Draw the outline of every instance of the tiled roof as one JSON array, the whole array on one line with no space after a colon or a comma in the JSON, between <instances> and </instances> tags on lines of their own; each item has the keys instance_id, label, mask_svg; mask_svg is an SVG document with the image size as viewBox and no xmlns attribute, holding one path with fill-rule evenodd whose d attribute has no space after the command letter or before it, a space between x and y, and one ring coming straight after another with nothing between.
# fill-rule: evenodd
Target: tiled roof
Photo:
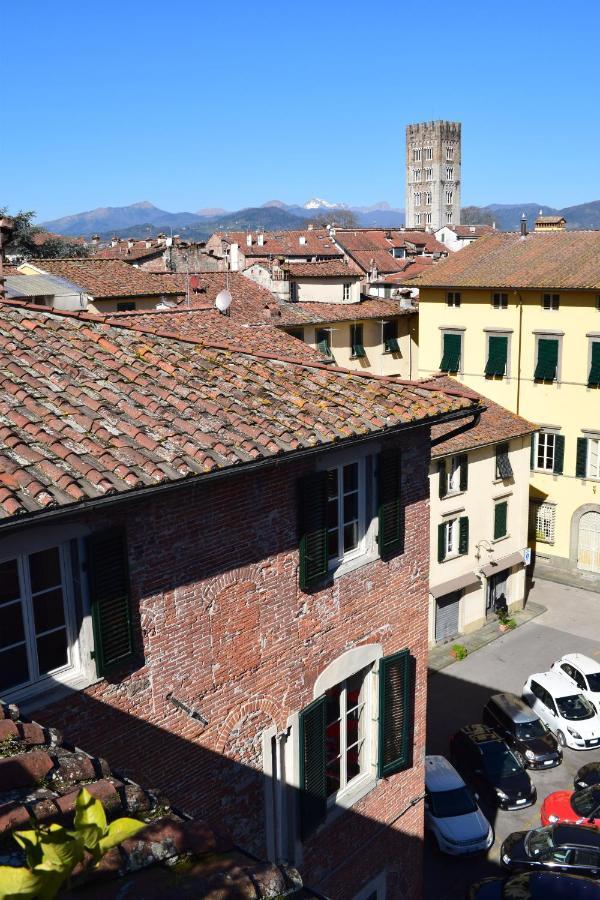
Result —
<instances>
[{"instance_id":1,"label":"tiled roof","mask_svg":"<svg viewBox=\"0 0 600 900\"><path fill-rule=\"evenodd\" d=\"M97 299L117 297L150 296L168 294L181 294L181 289L177 287L167 277L138 269L121 260L90 258L76 259L32 259L29 263L44 272L64 278L80 287L87 293Z\"/></svg>"},{"instance_id":2,"label":"tiled roof","mask_svg":"<svg viewBox=\"0 0 600 900\"><path fill-rule=\"evenodd\" d=\"M343 254L331 239L327 230L314 228L298 231L264 231L264 243L260 246L257 241L257 232L250 232L252 239L252 246L247 246L247 231L241 231L217 232L213 237L219 238L230 244L237 243L242 253L247 257L267 257L271 255L292 256L320 256L339 257ZM302 237L306 243L299 243Z\"/></svg>"},{"instance_id":3,"label":"tiled roof","mask_svg":"<svg viewBox=\"0 0 600 900\"><path fill-rule=\"evenodd\" d=\"M172 483L220 469L243 466L253 460L270 460L303 448L322 447L472 406L470 402L416 385L319 364L299 363L282 358L208 348L192 339L174 339L98 322L98 316L44 311L5 301L0 315L0 517L7 518L75 504L168 482Z\"/></svg>"},{"instance_id":4,"label":"tiled roof","mask_svg":"<svg viewBox=\"0 0 600 900\"><path fill-rule=\"evenodd\" d=\"M441 389L458 389L465 395L482 404L485 408L477 425L460 434L432 447L432 457L435 458L491 444L503 442L538 431L538 426L504 408L452 378L445 375L441 375L423 381L422 383ZM433 425L431 436L435 439L453 431L457 426L450 424Z\"/></svg>"},{"instance_id":5,"label":"tiled roof","mask_svg":"<svg viewBox=\"0 0 600 900\"><path fill-rule=\"evenodd\" d=\"M381 282L386 283L401 284L416 277L425 271L428 271L434 265L438 264L432 257L420 256L419 257L402 260L405 264L402 270L380 277L372 283L377 283Z\"/></svg>"},{"instance_id":6,"label":"tiled roof","mask_svg":"<svg viewBox=\"0 0 600 900\"><path fill-rule=\"evenodd\" d=\"M405 247L409 244L414 244L425 252L431 254L435 252L447 253L447 247L438 241L432 233L419 231L388 229L350 229L346 230L336 229L336 242L349 252L354 251L366 251L389 250L394 247L399 248Z\"/></svg>"},{"instance_id":7,"label":"tiled roof","mask_svg":"<svg viewBox=\"0 0 600 900\"><path fill-rule=\"evenodd\" d=\"M85 245L86 241L83 237L79 237L67 236L45 231L38 232L35 232L32 236L33 243L37 246L42 246L50 240L57 240L66 242L72 244L76 244L81 246Z\"/></svg>"},{"instance_id":8,"label":"tiled roof","mask_svg":"<svg viewBox=\"0 0 600 900\"><path fill-rule=\"evenodd\" d=\"M121 259L127 262L133 262L162 255L165 251L164 245L147 248L144 242L143 246L129 248L127 244L113 247L109 247L98 250L94 253L92 258L111 259Z\"/></svg>"},{"instance_id":9,"label":"tiled roof","mask_svg":"<svg viewBox=\"0 0 600 900\"><path fill-rule=\"evenodd\" d=\"M378 274L386 274L402 272L407 268L407 261L405 258L393 257L389 250L350 250L349 252L354 260L365 274L370 274L373 268L377 269Z\"/></svg>"},{"instance_id":10,"label":"tiled roof","mask_svg":"<svg viewBox=\"0 0 600 900\"><path fill-rule=\"evenodd\" d=\"M289 335L274 325L264 324L254 325L238 321L220 313L212 305L204 309L197 307L166 310L137 311L106 314L106 320L118 324L142 328L147 331L199 339L207 346L216 347L236 347L249 353L256 352L290 357L309 362L324 362L325 358L320 352L302 341Z\"/></svg>"},{"instance_id":11,"label":"tiled roof","mask_svg":"<svg viewBox=\"0 0 600 900\"><path fill-rule=\"evenodd\" d=\"M495 229L491 225L485 224L480 225L449 225L445 226L456 234L459 238L470 238L482 236L482 235L494 233Z\"/></svg>"},{"instance_id":12,"label":"tiled roof","mask_svg":"<svg viewBox=\"0 0 600 900\"><path fill-rule=\"evenodd\" d=\"M414 309L401 307L397 301L390 299L368 298L363 299L358 303L337 303L305 302L289 303L281 302L278 307L281 316L274 312L273 321L281 325L297 325L349 321L358 321L372 319L388 319L394 316L414 314Z\"/></svg>"},{"instance_id":13,"label":"tiled roof","mask_svg":"<svg viewBox=\"0 0 600 900\"><path fill-rule=\"evenodd\" d=\"M343 277L354 277L358 278L362 276L362 270L350 260L337 259L314 262L296 263L284 264L283 268L288 272L291 277L302 278Z\"/></svg>"},{"instance_id":14,"label":"tiled roof","mask_svg":"<svg viewBox=\"0 0 600 900\"><path fill-rule=\"evenodd\" d=\"M55 823L72 827L76 798L83 787L103 805L109 822L123 816L147 823L138 833L107 852L97 866L85 867L80 864L74 869L67 895L98 900L116 900L127 896L141 900L176 900L183 897L240 898L273 898L287 896L313 896L303 890L301 878L295 869L262 862L244 853L225 832L215 830L204 820L195 819L170 807L169 801L155 790L144 788L122 775L115 774L105 759L93 756L65 742L57 729L43 727L20 715L19 708L0 703L0 865L25 866L25 853L12 837L12 832L30 828L32 823L45 826Z\"/></svg>"},{"instance_id":15,"label":"tiled roof","mask_svg":"<svg viewBox=\"0 0 600 900\"><path fill-rule=\"evenodd\" d=\"M523 240L519 234L498 232L480 238L459 252L452 254L418 279L418 285L425 287L454 287L577 290L600 290L600 231L544 231L528 234Z\"/></svg>"},{"instance_id":16,"label":"tiled roof","mask_svg":"<svg viewBox=\"0 0 600 900\"><path fill-rule=\"evenodd\" d=\"M534 222L537 224L560 224L566 221L563 216L557 215L539 215Z\"/></svg>"},{"instance_id":17,"label":"tiled roof","mask_svg":"<svg viewBox=\"0 0 600 900\"><path fill-rule=\"evenodd\" d=\"M208 272L190 276L190 287L189 298L191 307L214 307L215 300L219 292L227 288L233 297L229 312L230 318L235 321L253 324L270 320L269 307L277 307L277 300L271 292L240 272ZM185 292L187 285L187 276L180 274L162 276L166 281ZM187 303L187 299L182 299L182 305Z\"/></svg>"}]
</instances>

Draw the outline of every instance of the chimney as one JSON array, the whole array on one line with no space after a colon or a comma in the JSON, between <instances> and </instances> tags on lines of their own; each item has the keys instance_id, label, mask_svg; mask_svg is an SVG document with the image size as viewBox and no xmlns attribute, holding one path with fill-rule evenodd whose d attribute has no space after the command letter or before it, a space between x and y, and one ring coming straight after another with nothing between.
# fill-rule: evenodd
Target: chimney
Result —
<instances>
[{"instance_id":1,"label":"chimney","mask_svg":"<svg viewBox=\"0 0 600 900\"><path fill-rule=\"evenodd\" d=\"M528 233L527 228L527 218L525 213L523 212L521 217L520 226L520 233L522 240L526 237Z\"/></svg>"},{"instance_id":2,"label":"chimney","mask_svg":"<svg viewBox=\"0 0 600 900\"><path fill-rule=\"evenodd\" d=\"M304 235L300 235L299 238L299 244L303 246L306 245L306 238Z\"/></svg>"},{"instance_id":3,"label":"chimney","mask_svg":"<svg viewBox=\"0 0 600 900\"><path fill-rule=\"evenodd\" d=\"M308 232L309 231L312 231L314 227L315 226L311 223L309 223L307 227Z\"/></svg>"},{"instance_id":4,"label":"chimney","mask_svg":"<svg viewBox=\"0 0 600 900\"><path fill-rule=\"evenodd\" d=\"M260 246L264 246L264 233L260 231L257 235L257 244Z\"/></svg>"},{"instance_id":5,"label":"chimney","mask_svg":"<svg viewBox=\"0 0 600 900\"><path fill-rule=\"evenodd\" d=\"M249 247L253 246L252 245L252 234L250 233L248 233L246 237L246 245Z\"/></svg>"}]
</instances>

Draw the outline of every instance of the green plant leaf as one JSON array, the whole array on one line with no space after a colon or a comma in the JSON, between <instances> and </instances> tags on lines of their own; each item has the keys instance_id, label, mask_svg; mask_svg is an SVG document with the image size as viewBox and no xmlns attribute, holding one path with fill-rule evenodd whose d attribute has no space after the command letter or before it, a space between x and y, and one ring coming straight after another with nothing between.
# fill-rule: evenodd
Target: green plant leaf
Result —
<instances>
[{"instance_id":1,"label":"green plant leaf","mask_svg":"<svg viewBox=\"0 0 600 900\"><path fill-rule=\"evenodd\" d=\"M73 837L71 833L61 826L53 823L49 828L41 833L42 864L35 867L36 871L40 868L51 868L61 872L68 876L76 865L83 857L83 844L78 837Z\"/></svg>"},{"instance_id":2,"label":"green plant leaf","mask_svg":"<svg viewBox=\"0 0 600 900\"><path fill-rule=\"evenodd\" d=\"M102 836L107 833L107 821L104 809L100 801L94 798L84 787L77 798L74 822L76 830L80 835L85 847L93 853L96 849Z\"/></svg>"},{"instance_id":3,"label":"green plant leaf","mask_svg":"<svg viewBox=\"0 0 600 900\"><path fill-rule=\"evenodd\" d=\"M127 839L132 837L145 827L145 823L139 821L131 818L124 817L114 821L108 826L108 830L106 835L100 839L99 846L102 853L103 853Z\"/></svg>"},{"instance_id":4,"label":"green plant leaf","mask_svg":"<svg viewBox=\"0 0 600 900\"><path fill-rule=\"evenodd\" d=\"M8 900L38 897L42 886L42 877L35 874L26 868L18 868L10 866L0 866L0 900Z\"/></svg>"},{"instance_id":5,"label":"green plant leaf","mask_svg":"<svg viewBox=\"0 0 600 900\"><path fill-rule=\"evenodd\" d=\"M13 836L15 840L25 851L27 864L31 870L42 861L41 836L39 830L29 830L25 831L14 832Z\"/></svg>"}]
</instances>

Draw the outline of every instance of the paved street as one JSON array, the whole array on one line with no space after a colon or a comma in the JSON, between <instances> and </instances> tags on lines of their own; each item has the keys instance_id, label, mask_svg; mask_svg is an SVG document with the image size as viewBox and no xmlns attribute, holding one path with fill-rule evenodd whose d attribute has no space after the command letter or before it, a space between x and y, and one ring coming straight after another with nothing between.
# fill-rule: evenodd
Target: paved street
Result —
<instances>
[{"instance_id":1,"label":"paved street","mask_svg":"<svg viewBox=\"0 0 600 900\"><path fill-rule=\"evenodd\" d=\"M538 580L530 594L530 599L548 608L546 612L474 653L465 660L430 674L429 684L427 752L448 755L448 740L460 726L481 721L481 710L492 693L507 690L520 694L527 676L533 672L547 670L555 659L567 652L581 652L600 660L600 594ZM497 812L490 815L497 838L487 857L458 860L435 854L428 842L425 859L426 900L457 900L464 897L466 887L481 876L499 874L499 848L505 836L512 831L539 825L539 809L544 797L554 790L572 788L574 772L587 761L600 758L600 751L576 751L565 749L563 765L546 772L530 773L539 795L536 805L519 812Z\"/></svg>"}]
</instances>

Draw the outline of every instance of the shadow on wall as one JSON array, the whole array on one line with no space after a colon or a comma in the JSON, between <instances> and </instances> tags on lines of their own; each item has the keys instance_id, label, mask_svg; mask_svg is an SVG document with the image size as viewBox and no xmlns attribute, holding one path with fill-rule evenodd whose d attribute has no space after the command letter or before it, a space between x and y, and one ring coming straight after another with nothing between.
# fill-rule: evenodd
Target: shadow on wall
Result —
<instances>
[{"instance_id":1,"label":"shadow on wall","mask_svg":"<svg viewBox=\"0 0 600 900\"><path fill-rule=\"evenodd\" d=\"M87 695L74 691L65 701L34 713L35 721L62 729L64 740L107 759L114 772L165 794L173 805L219 829L226 829L239 847L257 857L267 859L265 805L274 798L274 781L262 773L262 724L257 716L254 741L241 736L235 759L202 746L203 734L210 729L180 709L169 727L158 727L135 716L135 697L127 713ZM308 888L332 900L351 900L380 873L386 872L386 900L420 900L427 895L437 900L462 897L466 887L479 877L500 874L497 864L480 857L458 881L446 870L457 862L444 859L439 877L440 863L428 849L425 854L425 869L434 868L433 878L442 877L444 883L424 893L422 878L423 845L416 833L424 811L420 790L405 809L381 808L381 821L338 807L332 807L324 824L302 844L295 845L301 855L284 860L298 867ZM478 686L441 672L430 675L430 720L428 724L428 752L448 754L448 739L461 725L479 721L486 699L502 687ZM286 788L288 815L298 818L299 790ZM136 897L143 900L145 895L136 887ZM494 814L486 811L493 826ZM183 734L173 733L174 726Z\"/></svg>"}]
</instances>

